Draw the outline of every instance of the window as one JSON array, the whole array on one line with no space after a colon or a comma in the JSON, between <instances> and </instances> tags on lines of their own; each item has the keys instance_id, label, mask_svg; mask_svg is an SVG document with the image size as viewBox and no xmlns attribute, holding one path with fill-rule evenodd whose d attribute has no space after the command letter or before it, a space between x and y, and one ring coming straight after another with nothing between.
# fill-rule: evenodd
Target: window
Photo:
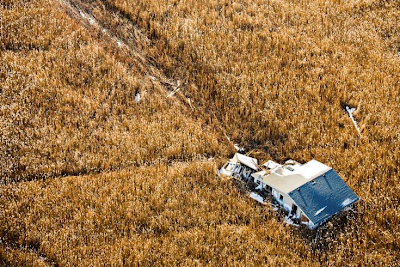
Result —
<instances>
[{"instance_id":1,"label":"window","mask_svg":"<svg viewBox=\"0 0 400 267\"><path fill-rule=\"evenodd\" d=\"M282 201L283 201L283 197L280 193L279 200Z\"/></svg>"},{"instance_id":2,"label":"window","mask_svg":"<svg viewBox=\"0 0 400 267\"><path fill-rule=\"evenodd\" d=\"M260 180L256 180L256 182L259 186L260 184Z\"/></svg>"},{"instance_id":3,"label":"window","mask_svg":"<svg viewBox=\"0 0 400 267\"><path fill-rule=\"evenodd\" d=\"M242 169L240 165L237 165L234 171L234 172L239 173L240 173Z\"/></svg>"},{"instance_id":4,"label":"window","mask_svg":"<svg viewBox=\"0 0 400 267\"><path fill-rule=\"evenodd\" d=\"M226 169L226 170L231 171L233 171L235 164L233 163L229 163Z\"/></svg>"},{"instance_id":5,"label":"window","mask_svg":"<svg viewBox=\"0 0 400 267\"><path fill-rule=\"evenodd\" d=\"M295 171L293 170L295 169L290 166L286 166L286 170L287 169L291 171Z\"/></svg>"}]
</instances>

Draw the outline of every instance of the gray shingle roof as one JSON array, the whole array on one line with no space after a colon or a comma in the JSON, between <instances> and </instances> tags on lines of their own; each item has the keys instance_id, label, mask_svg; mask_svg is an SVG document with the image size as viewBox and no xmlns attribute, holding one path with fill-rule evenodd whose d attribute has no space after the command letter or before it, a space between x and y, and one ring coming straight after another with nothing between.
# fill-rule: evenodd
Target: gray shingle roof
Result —
<instances>
[{"instance_id":1,"label":"gray shingle roof","mask_svg":"<svg viewBox=\"0 0 400 267\"><path fill-rule=\"evenodd\" d=\"M321 175L309 182L290 192L289 195L302 210L305 214L315 225L323 222L346 207L354 203L360 199L357 196L344 182L333 169L332 169Z\"/></svg>"}]
</instances>

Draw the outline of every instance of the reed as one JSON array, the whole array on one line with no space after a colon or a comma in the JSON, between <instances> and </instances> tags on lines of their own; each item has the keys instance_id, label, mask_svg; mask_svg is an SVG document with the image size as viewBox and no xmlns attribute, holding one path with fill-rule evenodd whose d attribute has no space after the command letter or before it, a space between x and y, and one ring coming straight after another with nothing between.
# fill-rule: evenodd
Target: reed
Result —
<instances>
[{"instance_id":1,"label":"reed","mask_svg":"<svg viewBox=\"0 0 400 267\"><path fill-rule=\"evenodd\" d=\"M17 1L0 0L0 177L2 184L0 188L0 265L21 265L97 266L102 264L144 266L188 265L209 266L301 265L314 266L399 266L400 231L399 200L400 119L398 115L400 96L400 59L397 52L400 42L399 10L398 1L300 1L278 0L231 1L101 0L78 2L115 35L136 48L131 51L119 50L74 20L48 0ZM240 143L262 160L270 158L280 161L291 158L304 162L314 158L334 167L361 199L353 210L338 216L314 233L284 224L283 215L251 201L234 183L218 179L215 171L232 152L232 142ZM151 79L149 69L156 69L167 80L182 82L181 91L168 99L171 85ZM344 110L346 105L357 107L354 116L363 134L361 139ZM148 60L148 66L135 57L136 49ZM139 103L134 102L137 91L142 95Z\"/></svg>"}]
</instances>

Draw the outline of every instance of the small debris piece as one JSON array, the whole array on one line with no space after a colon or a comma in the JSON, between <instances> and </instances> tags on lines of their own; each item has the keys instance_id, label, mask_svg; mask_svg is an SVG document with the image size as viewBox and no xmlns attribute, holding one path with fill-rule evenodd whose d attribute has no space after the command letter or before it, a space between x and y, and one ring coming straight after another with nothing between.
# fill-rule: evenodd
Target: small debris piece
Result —
<instances>
[{"instance_id":1,"label":"small debris piece","mask_svg":"<svg viewBox=\"0 0 400 267\"><path fill-rule=\"evenodd\" d=\"M135 103L138 103L140 100L141 99L140 92L138 91L135 96Z\"/></svg>"},{"instance_id":2,"label":"small debris piece","mask_svg":"<svg viewBox=\"0 0 400 267\"><path fill-rule=\"evenodd\" d=\"M181 88L177 87L176 88L166 96L169 98L173 96L173 95L179 91L181 90L179 89Z\"/></svg>"},{"instance_id":3,"label":"small debris piece","mask_svg":"<svg viewBox=\"0 0 400 267\"><path fill-rule=\"evenodd\" d=\"M356 121L355 120L353 116L353 114L356 109L357 108L351 108L348 106L346 106L346 111L348 112L349 116L353 123L357 131L360 136L361 137L362 137L361 132L358 126Z\"/></svg>"},{"instance_id":4,"label":"small debris piece","mask_svg":"<svg viewBox=\"0 0 400 267\"><path fill-rule=\"evenodd\" d=\"M263 198L259 195L253 192L251 192L250 195L251 198L259 202L259 203L264 204Z\"/></svg>"},{"instance_id":5,"label":"small debris piece","mask_svg":"<svg viewBox=\"0 0 400 267\"><path fill-rule=\"evenodd\" d=\"M188 103L191 108L192 110L193 108L191 101L191 98L188 98Z\"/></svg>"},{"instance_id":6,"label":"small debris piece","mask_svg":"<svg viewBox=\"0 0 400 267\"><path fill-rule=\"evenodd\" d=\"M300 226L298 224L294 222L290 216L286 216L284 222L289 225L291 225L296 227Z\"/></svg>"},{"instance_id":7,"label":"small debris piece","mask_svg":"<svg viewBox=\"0 0 400 267\"><path fill-rule=\"evenodd\" d=\"M95 21L93 18L89 17L88 20L91 25L92 25L96 22Z\"/></svg>"}]
</instances>

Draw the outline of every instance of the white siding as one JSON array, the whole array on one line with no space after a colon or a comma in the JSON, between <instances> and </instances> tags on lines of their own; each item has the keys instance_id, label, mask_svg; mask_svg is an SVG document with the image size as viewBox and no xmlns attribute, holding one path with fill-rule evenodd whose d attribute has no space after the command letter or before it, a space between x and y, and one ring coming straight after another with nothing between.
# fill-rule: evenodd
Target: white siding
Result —
<instances>
[{"instance_id":1,"label":"white siding","mask_svg":"<svg viewBox=\"0 0 400 267\"><path fill-rule=\"evenodd\" d=\"M291 212L292 210L292 205L295 204L295 203L290 196L284 193L280 192L275 189L272 189L272 194L274 198L286 211ZM296 216L296 217L300 218L303 213L299 206L297 209ZM284 196L283 197L283 203L280 199L280 195Z\"/></svg>"}]
</instances>

